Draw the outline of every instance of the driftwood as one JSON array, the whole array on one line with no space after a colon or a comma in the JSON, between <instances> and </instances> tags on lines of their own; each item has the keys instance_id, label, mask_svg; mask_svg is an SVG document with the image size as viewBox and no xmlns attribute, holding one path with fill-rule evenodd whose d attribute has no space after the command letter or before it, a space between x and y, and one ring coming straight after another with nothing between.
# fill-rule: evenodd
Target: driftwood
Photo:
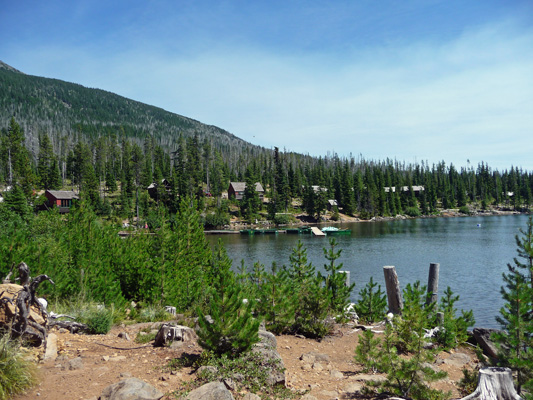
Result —
<instances>
[{"instance_id":1,"label":"driftwood","mask_svg":"<svg viewBox=\"0 0 533 400\"><path fill-rule=\"evenodd\" d=\"M36 291L39 285L46 280L53 282L47 275L40 275L33 279L30 279L28 266L22 262L17 267L19 274L19 280L24 285L19 285L12 283L4 283L0 285L0 328L8 333L14 338L21 338L31 344L38 346L46 342L47 334L47 322L48 316L42 304L37 300ZM9 281L11 270L4 282Z\"/></svg>"},{"instance_id":2,"label":"driftwood","mask_svg":"<svg viewBox=\"0 0 533 400\"><path fill-rule=\"evenodd\" d=\"M513 384L512 373L510 368L490 367L488 368L482 368L479 372L479 378L478 385L475 392L461 399L462 400L523 400L516 392Z\"/></svg>"},{"instance_id":3,"label":"driftwood","mask_svg":"<svg viewBox=\"0 0 533 400\"><path fill-rule=\"evenodd\" d=\"M68 321L53 319L49 319L48 325L50 328L53 327L63 328L69 330L69 332L73 334L80 333L89 333L89 327L85 324L74 321Z\"/></svg>"}]
</instances>

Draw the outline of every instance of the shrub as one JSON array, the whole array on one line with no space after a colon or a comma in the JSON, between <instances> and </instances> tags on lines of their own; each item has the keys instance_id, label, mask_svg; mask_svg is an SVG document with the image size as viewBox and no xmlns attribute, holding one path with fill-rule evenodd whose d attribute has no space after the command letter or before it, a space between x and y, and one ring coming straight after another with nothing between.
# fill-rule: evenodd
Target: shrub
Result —
<instances>
[{"instance_id":1,"label":"shrub","mask_svg":"<svg viewBox=\"0 0 533 400\"><path fill-rule=\"evenodd\" d=\"M90 311L86 317L86 324L88 325L90 333L97 334L104 334L108 333L111 328L113 321L113 317L112 312L104 308L105 309L98 309Z\"/></svg>"},{"instance_id":2,"label":"shrub","mask_svg":"<svg viewBox=\"0 0 533 400\"><path fill-rule=\"evenodd\" d=\"M36 382L36 366L20 352L20 347L17 342L10 340L8 335L0 337L0 400L7 400L33 386Z\"/></svg>"},{"instance_id":3,"label":"shrub","mask_svg":"<svg viewBox=\"0 0 533 400\"><path fill-rule=\"evenodd\" d=\"M418 207L409 207L405 210L405 214L408 216L413 217L417 217L421 215L421 213Z\"/></svg>"},{"instance_id":4,"label":"shrub","mask_svg":"<svg viewBox=\"0 0 533 400\"><path fill-rule=\"evenodd\" d=\"M291 223L292 221L291 216L292 215L288 214L279 213L274 216L274 220L273 220L276 225L287 225Z\"/></svg>"},{"instance_id":5,"label":"shrub","mask_svg":"<svg viewBox=\"0 0 533 400\"><path fill-rule=\"evenodd\" d=\"M466 206L462 206L459 208L459 212L463 214L470 215L472 214L468 206L464 205Z\"/></svg>"},{"instance_id":6,"label":"shrub","mask_svg":"<svg viewBox=\"0 0 533 400\"><path fill-rule=\"evenodd\" d=\"M205 228L210 229L221 227L230 223L230 217L228 213L226 212L221 211L217 209L216 213L211 214L207 214L205 218L204 225Z\"/></svg>"},{"instance_id":7,"label":"shrub","mask_svg":"<svg viewBox=\"0 0 533 400\"><path fill-rule=\"evenodd\" d=\"M135 312L130 316L139 322L153 322L166 321L172 319L172 315L166 312L164 308L152 305L150 305L137 310L135 308Z\"/></svg>"},{"instance_id":8,"label":"shrub","mask_svg":"<svg viewBox=\"0 0 533 400\"><path fill-rule=\"evenodd\" d=\"M136 336L135 341L136 343L143 344L147 343L155 339L156 335L155 331L154 333L141 332L143 333L142 335L140 331Z\"/></svg>"},{"instance_id":9,"label":"shrub","mask_svg":"<svg viewBox=\"0 0 533 400\"><path fill-rule=\"evenodd\" d=\"M176 367L189 366L197 367L205 365L215 368L206 369L198 374L198 379L185 388L191 390L211 381L223 381L227 379L234 380L236 387L235 392L248 392L260 394L262 398L290 399L299 397L297 392L291 390L280 385L272 386L268 383L269 371L277 371L282 372L283 368L279 360L265 357L259 353L251 352L242 353L238 358L232 358L225 355L220 357L208 352L203 352L199 358L192 360L190 355L184 354L183 360L172 360L168 366L171 370ZM236 380L235 376L239 376L243 379Z\"/></svg>"}]
</instances>

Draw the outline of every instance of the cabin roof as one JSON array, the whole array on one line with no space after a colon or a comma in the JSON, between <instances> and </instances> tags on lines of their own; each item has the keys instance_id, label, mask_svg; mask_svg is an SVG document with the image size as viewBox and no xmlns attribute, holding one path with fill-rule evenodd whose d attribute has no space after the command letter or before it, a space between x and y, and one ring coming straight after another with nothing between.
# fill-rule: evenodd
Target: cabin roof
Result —
<instances>
[{"instance_id":1,"label":"cabin roof","mask_svg":"<svg viewBox=\"0 0 533 400\"><path fill-rule=\"evenodd\" d=\"M236 192L242 192L245 190L246 186L246 182L230 182L230 184ZM255 185L255 190L258 192L264 192L264 188L262 186L259 182L256 182Z\"/></svg>"},{"instance_id":2,"label":"cabin roof","mask_svg":"<svg viewBox=\"0 0 533 400\"><path fill-rule=\"evenodd\" d=\"M78 199L78 196L72 191L63 191L47 190L48 193L55 198L60 200L77 199Z\"/></svg>"}]
</instances>

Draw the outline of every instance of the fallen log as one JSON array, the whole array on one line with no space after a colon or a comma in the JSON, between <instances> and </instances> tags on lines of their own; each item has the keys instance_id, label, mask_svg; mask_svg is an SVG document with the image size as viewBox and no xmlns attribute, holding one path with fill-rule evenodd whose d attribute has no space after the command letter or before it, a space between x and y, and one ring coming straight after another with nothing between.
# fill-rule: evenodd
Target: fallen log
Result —
<instances>
[{"instance_id":1,"label":"fallen log","mask_svg":"<svg viewBox=\"0 0 533 400\"><path fill-rule=\"evenodd\" d=\"M511 370L509 368L493 367L486 368L482 368L479 372L479 378L478 385L475 392L459 400L523 400L517 393L514 387Z\"/></svg>"}]
</instances>

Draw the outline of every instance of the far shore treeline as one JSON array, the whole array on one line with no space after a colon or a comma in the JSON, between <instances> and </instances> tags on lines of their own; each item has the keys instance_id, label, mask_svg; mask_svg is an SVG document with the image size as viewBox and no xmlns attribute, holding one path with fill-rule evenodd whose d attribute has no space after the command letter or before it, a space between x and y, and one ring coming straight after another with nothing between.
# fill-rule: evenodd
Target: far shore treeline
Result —
<instances>
[{"instance_id":1,"label":"far shore treeline","mask_svg":"<svg viewBox=\"0 0 533 400\"><path fill-rule=\"evenodd\" d=\"M37 195L46 189L73 190L100 216L117 222L126 219L133 220L136 215L153 229L177 211L181 199L186 197L194 199L206 227L227 225L231 217L251 221L267 219L279 223L295 222L294 215L304 213L313 218L320 218L328 208L328 200L335 200L337 205L330 209L332 217L338 212L364 219L380 216L408 215L412 216L438 214L441 209L458 209L463 212L497 206L504 209L522 211L529 209L532 201L533 173L512 167L505 171L492 170L486 163L459 169L441 162L431 166L426 163L408 164L390 160L378 161L332 156L316 158L281 152L276 148L272 151L242 147L237 163L226 157L205 137L201 142L197 136L181 137L174 153L148 136L142 145L126 136L120 127L111 135L102 135L92 139L65 137L60 147L54 144L46 132L40 133L38 150L33 154L26 146L24 132L15 119L10 118L7 129L2 129L0 137L0 188L14 188L4 193L7 202L24 201L35 209L42 207L45 197ZM241 201L222 198L231 181L246 182L247 189ZM263 203L253 188L258 181L265 190Z\"/></svg>"}]
</instances>

